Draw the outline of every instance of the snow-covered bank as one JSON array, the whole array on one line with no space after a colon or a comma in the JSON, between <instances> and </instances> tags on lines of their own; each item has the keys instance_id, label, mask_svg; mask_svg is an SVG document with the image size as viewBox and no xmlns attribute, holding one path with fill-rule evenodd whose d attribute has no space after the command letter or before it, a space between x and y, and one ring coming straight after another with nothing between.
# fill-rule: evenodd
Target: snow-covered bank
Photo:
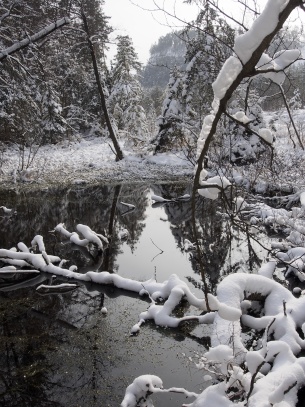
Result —
<instances>
[{"instance_id":1,"label":"snow-covered bank","mask_svg":"<svg viewBox=\"0 0 305 407\"><path fill-rule=\"evenodd\" d=\"M194 173L194 167L182 152L160 153L153 155L147 151L134 153L130 147L122 141L120 144L125 156L124 160L116 162L114 153L107 138L91 136L40 147L33 146L24 150L19 145L0 146L0 186L6 188L15 185L29 185L41 187L48 186L67 186L75 184L119 183L145 181L176 181L182 179L193 179ZM266 195L285 194L292 194L304 189L305 169L304 163L305 154L302 149L294 147L288 137L287 130L287 125L289 118L286 111L278 112L264 112L265 121L275 126L277 135L274 145L274 160L264 167L260 161L241 166L234 166L230 169L225 170L227 164L223 161L223 171L232 183L250 192ZM299 109L294 112L294 118L296 125L299 129L303 128L304 109ZM210 176L216 175L212 171Z\"/></svg>"},{"instance_id":2,"label":"snow-covered bank","mask_svg":"<svg viewBox=\"0 0 305 407\"><path fill-rule=\"evenodd\" d=\"M26 149L24 153L20 151L18 147L14 146L4 149L1 154L0 173L0 183L8 185L20 181L26 183L67 185L71 184L94 183L105 181L113 181L117 182L147 180L174 180L191 177L193 173L193 166L181 155L172 154L144 155L134 155L124 148L125 157L123 161L116 162L115 157L106 139L98 138L88 138L73 142L65 142L54 145L41 146L30 165L26 168L33 156L33 149ZM22 158L25 163L22 168Z\"/></svg>"}]
</instances>

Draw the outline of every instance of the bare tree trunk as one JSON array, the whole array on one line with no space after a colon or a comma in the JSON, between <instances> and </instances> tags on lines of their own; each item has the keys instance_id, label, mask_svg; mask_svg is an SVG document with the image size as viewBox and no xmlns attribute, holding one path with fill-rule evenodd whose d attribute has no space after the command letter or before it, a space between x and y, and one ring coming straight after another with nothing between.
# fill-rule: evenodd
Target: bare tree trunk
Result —
<instances>
[{"instance_id":1,"label":"bare tree trunk","mask_svg":"<svg viewBox=\"0 0 305 407\"><path fill-rule=\"evenodd\" d=\"M284 92L283 86L278 84L278 86L282 95L283 100L287 111L292 125L298 140L301 147L304 151L304 146L301 139L300 135L296 127L294 119L291 113L291 110L288 104L285 93ZM292 138L291 133L290 136L295 148L295 144ZM290 131L289 132L290 134Z\"/></svg>"},{"instance_id":2,"label":"bare tree trunk","mask_svg":"<svg viewBox=\"0 0 305 407\"><path fill-rule=\"evenodd\" d=\"M111 123L106 104L106 101L101 81L98 68L96 57L92 41L91 41L89 29L86 16L84 12L83 8L81 8L81 15L87 37L88 46L90 51L94 72L97 85L100 97L102 109L105 117L106 122L110 137L114 146L117 161L122 160L124 157L123 153L120 147L114 131Z\"/></svg>"}]
</instances>

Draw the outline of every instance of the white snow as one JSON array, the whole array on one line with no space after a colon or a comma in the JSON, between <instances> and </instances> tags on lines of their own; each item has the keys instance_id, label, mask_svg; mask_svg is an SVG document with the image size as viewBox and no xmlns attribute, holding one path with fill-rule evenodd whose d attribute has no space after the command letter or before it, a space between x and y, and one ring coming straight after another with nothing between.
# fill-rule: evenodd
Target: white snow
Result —
<instances>
[{"instance_id":1,"label":"white snow","mask_svg":"<svg viewBox=\"0 0 305 407\"><path fill-rule=\"evenodd\" d=\"M105 306L101 308L101 313L105 315L109 312L108 311L106 307Z\"/></svg>"},{"instance_id":2,"label":"white snow","mask_svg":"<svg viewBox=\"0 0 305 407\"><path fill-rule=\"evenodd\" d=\"M280 13L286 6L289 0L269 0L265 6L263 12L259 16L253 23L249 30L245 33L238 36L235 41L234 50L238 57L242 62L244 64L250 59L254 51L259 45L265 37L273 31L278 23Z\"/></svg>"},{"instance_id":3,"label":"white snow","mask_svg":"<svg viewBox=\"0 0 305 407\"><path fill-rule=\"evenodd\" d=\"M228 372L228 365L233 362L232 361L234 356L233 353L232 349L227 345L222 344L212 348L207 352L204 355L207 360L214 363L220 364L220 370L225 376Z\"/></svg>"},{"instance_id":4,"label":"white snow","mask_svg":"<svg viewBox=\"0 0 305 407\"><path fill-rule=\"evenodd\" d=\"M37 287L36 290L43 288L49 289L48 288L54 289L71 288L76 288L77 286L76 284L66 283L61 283L63 284L52 285L48 285L42 284Z\"/></svg>"},{"instance_id":5,"label":"white snow","mask_svg":"<svg viewBox=\"0 0 305 407\"><path fill-rule=\"evenodd\" d=\"M300 202L303 208L304 206L305 208L305 192L301 192L300 195Z\"/></svg>"},{"instance_id":6,"label":"white snow","mask_svg":"<svg viewBox=\"0 0 305 407\"><path fill-rule=\"evenodd\" d=\"M212 184L213 184L223 189L224 189L231 185L231 183L226 177L217 175L218 176L211 177L204 181L201 181L200 184L202 186L208 186Z\"/></svg>"},{"instance_id":7,"label":"white snow","mask_svg":"<svg viewBox=\"0 0 305 407\"><path fill-rule=\"evenodd\" d=\"M121 202L119 203L125 206L130 209L134 209L135 207L135 205L129 203Z\"/></svg>"},{"instance_id":8,"label":"white snow","mask_svg":"<svg viewBox=\"0 0 305 407\"><path fill-rule=\"evenodd\" d=\"M259 128L259 136L267 142L267 143L272 144L274 140L273 134L272 133L270 129L265 128L261 128L260 130Z\"/></svg>"},{"instance_id":9,"label":"white snow","mask_svg":"<svg viewBox=\"0 0 305 407\"><path fill-rule=\"evenodd\" d=\"M97 183L103 181L138 180L179 179L193 176L193 167L185 158L182 153L160 153L155 155L145 154L136 154L130 151L124 143L120 142L125 154L124 160L116 162L115 157L108 144L108 139L97 137L86 137L74 142L64 142L53 145L41 146L27 173L31 172L31 176L27 181L33 183L37 183L51 185L56 184L67 185L74 184ZM0 175L0 183L10 183L20 181L25 181L17 170L19 169L19 150L14 146L10 146L3 151ZM30 150L25 147L25 156L31 155Z\"/></svg>"},{"instance_id":10,"label":"white snow","mask_svg":"<svg viewBox=\"0 0 305 407\"><path fill-rule=\"evenodd\" d=\"M219 195L220 189L225 189L232 184L231 183L225 176L219 176L219 175L203 180L202 177L206 175L206 170L202 170L201 173L200 185L205 188L198 189L198 193L202 196L206 198L214 200L217 199Z\"/></svg>"},{"instance_id":11,"label":"white snow","mask_svg":"<svg viewBox=\"0 0 305 407\"><path fill-rule=\"evenodd\" d=\"M188 239L184 239L184 243L183 247L185 251L187 251L195 249L195 247L194 243L193 243L189 240Z\"/></svg>"},{"instance_id":12,"label":"white snow","mask_svg":"<svg viewBox=\"0 0 305 407\"><path fill-rule=\"evenodd\" d=\"M56 226L54 230L60 233L64 236L70 239L71 242L77 245L82 246L88 246L90 242L98 248L102 250L103 246L102 240L107 244L109 243L107 238L100 234L98 234L93 231L88 226L81 224L77 224L76 229L83 235L84 239L80 239L79 235L75 232L71 232L67 231L64 224L62 222Z\"/></svg>"},{"instance_id":13,"label":"white snow","mask_svg":"<svg viewBox=\"0 0 305 407\"><path fill-rule=\"evenodd\" d=\"M232 117L233 117L238 121L244 124L246 124L250 122L251 120L247 116L244 111L239 111L235 113Z\"/></svg>"},{"instance_id":14,"label":"white snow","mask_svg":"<svg viewBox=\"0 0 305 407\"><path fill-rule=\"evenodd\" d=\"M1 208L5 214L10 214L12 211L12 209L8 208L5 206L0 206L0 210Z\"/></svg>"},{"instance_id":15,"label":"white snow","mask_svg":"<svg viewBox=\"0 0 305 407\"><path fill-rule=\"evenodd\" d=\"M296 49L289 49L291 50L286 50L278 52L272 58L268 55L264 53L260 59L259 63L257 65L258 71L263 70L261 71L266 71L270 70L270 72L261 73L263 77L271 79L274 82L280 85L284 82L286 76L285 75L284 70L297 60L300 56L300 51Z\"/></svg>"},{"instance_id":16,"label":"white snow","mask_svg":"<svg viewBox=\"0 0 305 407\"><path fill-rule=\"evenodd\" d=\"M215 117L212 113L211 115L207 115L204 119L204 120L200 135L197 142L197 157L198 159L200 155L203 148L204 147L206 138L210 132L212 126L213 120L214 122Z\"/></svg>"},{"instance_id":17,"label":"white snow","mask_svg":"<svg viewBox=\"0 0 305 407\"><path fill-rule=\"evenodd\" d=\"M123 229L118 232L118 237L120 240L124 240L124 239L128 238L129 234L129 231L127 229Z\"/></svg>"},{"instance_id":18,"label":"white snow","mask_svg":"<svg viewBox=\"0 0 305 407\"><path fill-rule=\"evenodd\" d=\"M223 405L232 406L231 400L226 395L226 391L237 384L241 391L249 392L253 375L260 377L253 385L252 393L248 400L249 406L264 407L266 399L273 403L287 402L287 406L294 406L298 389L305 384L305 359L295 357L305 346L305 341L297 330L301 329L305 333L305 296L296 297L287 289L270 278L275 266L275 262L269 262L260 269L260 275L239 273L226 276L217 287L216 295L208 294L207 298L212 312L201 315L207 308L205 298L199 298L192 293L189 287L174 274L161 284L152 279L143 282L124 278L114 273L90 271L83 274L55 265L55 263L62 264L61 258L47 255L42 236L36 235L32 241L41 253L30 253L24 243L17 244L20 251L0 249L0 257L3 262L17 265L20 261L36 270L82 281L90 281L100 284L110 284L122 289L133 291L141 295L148 295L151 303L147 310L141 313L137 322L131 329L132 334L138 333L142 324L147 320L153 320L156 325L176 328L182 321L197 320L199 324L211 323L213 327L211 335L211 348L203 355L198 367L205 369L214 369L214 373L226 377L227 381L209 387L199 395L192 394L196 399L190 406L202 407L205 402L219 400ZM150 403L149 395L162 389L162 380L155 376L145 375L138 378L128 387L121 406L135 406L142 396ZM259 349L247 350L242 340L240 320L251 329L259 330L266 329ZM247 300L248 296L260 294L264 299L264 313L256 318L247 314L251 306L251 300ZM173 315L173 311L183 298L199 311L198 313L177 317ZM296 248L277 256L283 261L291 260L304 255L304 248ZM81 225L80 229L99 246L99 241L95 242L95 237L100 236L85 225ZM71 234L60 224L58 228L66 237ZM239 364L245 361L249 371L243 370ZM100 311L106 314L107 310L104 306ZM175 391L178 389L168 389L163 391ZM187 394L186 390L178 390ZM268 340L273 337L273 341Z\"/></svg>"},{"instance_id":19,"label":"white snow","mask_svg":"<svg viewBox=\"0 0 305 407\"><path fill-rule=\"evenodd\" d=\"M151 199L156 202L161 203L170 202L170 200L153 194L152 196L151 194Z\"/></svg>"},{"instance_id":20,"label":"white snow","mask_svg":"<svg viewBox=\"0 0 305 407\"><path fill-rule=\"evenodd\" d=\"M138 405L138 401L141 399L147 400L149 396L149 392L153 394L156 388L162 388L163 386L162 380L158 377L154 375L143 375L136 378L133 383L128 386L125 393L125 396L121 404L121 407L135 407ZM152 406L152 404L149 405Z\"/></svg>"},{"instance_id":21,"label":"white snow","mask_svg":"<svg viewBox=\"0 0 305 407\"><path fill-rule=\"evenodd\" d=\"M242 69L242 64L239 59L234 56L232 56L227 59L222 68L217 78L214 82L212 86L214 91L214 103L213 107L215 113L218 108L218 101L222 99L225 94Z\"/></svg>"}]
</instances>

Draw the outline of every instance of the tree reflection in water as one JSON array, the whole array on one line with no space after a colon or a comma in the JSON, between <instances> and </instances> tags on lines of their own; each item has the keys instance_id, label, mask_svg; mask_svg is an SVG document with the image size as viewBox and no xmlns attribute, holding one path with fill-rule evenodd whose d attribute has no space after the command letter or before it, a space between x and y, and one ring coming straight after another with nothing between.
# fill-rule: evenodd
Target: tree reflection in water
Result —
<instances>
[{"instance_id":1,"label":"tree reflection in water","mask_svg":"<svg viewBox=\"0 0 305 407\"><path fill-rule=\"evenodd\" d=\"M1 276L0 295L1 340L0 345L0 404L5 407L22 406L110 406L119 405L126 387L136 375L149 372L162 375L168 386L180 384L194 391L199 391L203 385L200 373L191 365L185 377L181 377L181 363L188 363L181 356L187 349L191 354L202 351L208 333L203 329L199 336L192 333L193 326L183 326L178 333L156 328L148 323L138 337L129 337L129 330L137 320L137 315L147 307L146 300L114 288L83 284L75 291L63 294L41 296L35 290L36 286L43 281L51 282L51 276L23 275ZM147 279L147 270L157 270L159 280L164 280L169 273L177 272L198 292L202 291L196 252L184 252L184 238L195 241L191 225L191 203L187 201L170 203L151 209L150 192L171 199L191 192L188 184L138 185L77 187L65 190L55 190L1 195L0 200L8 207L13 207L17 214L0 218L0 248L9 248L21 241L28 245L36 234L41 234L44 238L48 253L70 260L68 265L75 264L80 272L106 270L121 273L130 266L128 258L138 262L138 279ZM244 235L239 237L221 215L222 209L220 202L199 200L197 205L196 228L201 237L202 254L211 291L222 275L236 269L239 259L235 253L241 242L248 243ZM111 242L101 255L63 241L62 237L50 232L57 224L64 222L68 231L74 231L78 222L87 225L94 231L108 235ZM123 244L119 237L119 232L126 228L130 234ZM125 202L135 205L135 209L129 211L119 202ZM169 407L177 405L175 396L165 404ZM100 311L105 304L109 310L106 318ZM163 255L156 256L158 251L151 242L162 249ZM244 257L247 250L242 250ZM144 237L148 243L143 244ZM160 220L161 212L164 219Z\"/></svg>"}]
</instances>

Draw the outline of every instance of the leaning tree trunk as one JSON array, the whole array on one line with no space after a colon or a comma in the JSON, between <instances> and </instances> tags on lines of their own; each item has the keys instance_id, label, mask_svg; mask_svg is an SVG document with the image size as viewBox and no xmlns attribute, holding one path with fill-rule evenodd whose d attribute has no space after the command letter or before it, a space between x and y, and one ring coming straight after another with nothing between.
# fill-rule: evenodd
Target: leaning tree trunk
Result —
<instances>
[{"instance_id":1,"label":"leaning tree trunk","mask_svg":"<svg viewBox=\"0 0 305 407\"><path fill-rule=\"evenodd\" d=\"M106 101L98 69L96 57L93 44L91 40L89 29L86 16L83 9L81 9L81 15L87 37L88 46L90 51L94 72L97 85L100 97L102 109L105 117L106 122L110 137L112 141L115 151L117 161L124 159L123 153L120 147L114 131L111 123L106 104Z\"/></svg>"}]
</instances>

